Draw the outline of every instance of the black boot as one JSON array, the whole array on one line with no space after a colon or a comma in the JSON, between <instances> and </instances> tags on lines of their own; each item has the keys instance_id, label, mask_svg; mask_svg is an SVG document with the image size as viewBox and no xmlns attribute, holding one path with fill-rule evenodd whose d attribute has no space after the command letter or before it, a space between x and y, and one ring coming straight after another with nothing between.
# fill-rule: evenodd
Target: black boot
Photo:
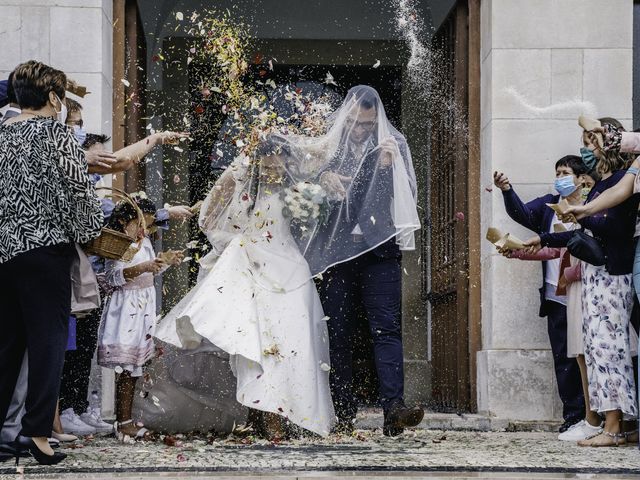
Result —
<instances>
[{"instance_id":1,"label":"black boot","mask_svg":"<svg viewBox=\"0 0 640 480\"><path fill-rule=\"evenodd\" d=\"M413 427L418 425L422 420L424 416L424 409L419 406L407 407L402 400L395 400L385 412L384 419L383 434L386 436L396 436L402 434L405 427Z\"/></svg>"}]
</instances>

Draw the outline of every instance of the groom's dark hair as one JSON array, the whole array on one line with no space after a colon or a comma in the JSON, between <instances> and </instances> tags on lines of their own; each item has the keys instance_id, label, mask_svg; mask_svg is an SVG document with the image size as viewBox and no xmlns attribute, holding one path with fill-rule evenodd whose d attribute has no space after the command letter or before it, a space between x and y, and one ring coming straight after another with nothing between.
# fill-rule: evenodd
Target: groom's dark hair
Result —
<instances>
[{"instance_id":1,"label":"groom's dark hair","mask_svg":"<svg viewBox=\"0 0 640 480\"><path fill-rule=\"evenodd\" d=\"M354 87L350 90L357 90L353 94L363 109L377 108L378 104L378 98L376 90L370 87L363 85L358 86Z\"/></svg>"},{"instance_id":2,"label":"groom's dark hair","mask_svg":"<svg viewBox=\"0 0 640 480\"><path fill-rule=\"evenodd\" d=\"M366 90L365 89L365 93L359 98L358 99L362 106L362 108L367 109L376 108L377 106L377 98L370 91Z\"/></svg>"}]
</instances>

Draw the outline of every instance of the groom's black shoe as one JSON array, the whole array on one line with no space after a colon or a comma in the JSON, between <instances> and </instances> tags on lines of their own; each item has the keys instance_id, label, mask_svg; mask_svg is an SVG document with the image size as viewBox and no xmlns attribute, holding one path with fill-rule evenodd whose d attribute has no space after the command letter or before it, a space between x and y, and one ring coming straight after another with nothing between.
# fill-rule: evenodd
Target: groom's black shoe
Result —
<instances>
[{"instance_id":1,"label":"groom's black shoe","mask_svg":"<svg viewBox=\"0 0 640 480\"><path fill-rule=\"evenodd\" d=\"M402 400L395 400L385 413L384 418L383 434L386 436L396 436L402 434L405 427L413 427L418 425L422 420L424 416L424 409L419 406L407 407Z\"/></svg>"}]
</instances>

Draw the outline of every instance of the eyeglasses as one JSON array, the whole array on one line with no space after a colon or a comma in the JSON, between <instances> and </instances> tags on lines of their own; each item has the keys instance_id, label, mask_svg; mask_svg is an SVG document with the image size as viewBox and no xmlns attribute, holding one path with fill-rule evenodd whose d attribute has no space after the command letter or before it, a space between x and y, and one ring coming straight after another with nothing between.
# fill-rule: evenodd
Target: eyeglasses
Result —
<instances>
[{"instance_id":1,"label":"eyeglasses","mask_svg":"<svg viewBox=\"0 0 640 480\"><path fill-rule=\"evenodd\" d=\"M372 130L376 127L377 123L376 121L368 121L364 122L351 120L348 119L346 122L346 126L349 128L360 128L368 131Z\"/></svg>"},{"instance_id":2,"label":"eyeglasses","mask_svg":"<svg viewBox=\"0 0 640 480\"><path fill-rule=\"evenodd\" d=\"M77 126L81 128L83 127L83 120L81 119L77 120L67 120L67 124L71 126Z\"/></svg>"}]
</instances>

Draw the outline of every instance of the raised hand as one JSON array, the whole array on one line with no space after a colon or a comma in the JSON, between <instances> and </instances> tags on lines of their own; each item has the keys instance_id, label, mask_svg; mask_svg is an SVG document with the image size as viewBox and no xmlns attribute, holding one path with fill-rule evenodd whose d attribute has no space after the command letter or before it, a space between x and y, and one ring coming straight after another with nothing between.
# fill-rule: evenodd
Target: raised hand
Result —
<instances>
[{"instance_id":1,"label":"raised hand","mask_svg":"<svg viewBox=\"0 0 640 480\"><path fill-rule=\"evenodd\" d=\"M393 161L393 154L397 151L398 147L397 140L391 136L386 138L380 142L379 147L381 149L380 158L380 164L381 168L387 168L392 165Z\"/></svg>"},{"instance_id":2,"label":"raised hand","mask_svg":"<svg viewBox=\"0 0 640 480\"><path fill-rule=\"evenodd\" d=\"M564 223L571 223L572 219L579 220L588 216L589 216L588 211L588 207L585 205L570 205L566 210L564 215L559 219Z\"/></svg>"},{"instance_id":3,"label":"raised hand","mask_svg":"<svg viewBox=\"0 0 640 480\"><path fill-rule=\"evenodd\" d=\"M192 212L191 207L184 205L178 205L176 206L171 206L167 209L169 216L170 220L180 220L184 221L192 217L193 217L194 213Z\"/></svg>"},{"instance_id":4,"label":"raised hand","mask_svg":"<svg viewBox=\"0 0 640 480\"><path fill-rule=\"evenodd\" d=\"M184 253L181 251L172 251L174 254L173 258L169 263L170 265L175 266L181 264L184 259Z\"/></svg>"},{"instance_id":5,"label":"raised hand","mask_svg":"<svg viewBox=\"0 0 640 480\"><path fill-rule=\"evenodd\" d=\"M498 253L507 258L512 258L512 250L511 250L508 248L504 247L500 247L496 246Z\"/></svg>"},{"instance_id":6,"label":"raised hand","mask_svg":"<svg viewBox=\"0 0 640 480\"><path fill-rule=\"evenodd\" d=\"M96 167L100 167L110 169L117 161L116 156L112 152L108 151L104 151L87 150L85 153L85 157L87 162L89 173L96 173L91 171Z\"/></svg>"},{"instance_id":7,"label":"raised hand","mask_svg":"<svg viewBox=\"0 0 640 480\"><path fill-rule=\"evenodd\" d=\"M601 133L603 137L603 147L604 151L614 151L619 152L621 147L622 131L617 127L609 123L605 123L601 128Z\"/></svg>"},{"instance_id":8,"label":"raised hand","mask_svg":"<svg viewBox=\"0 0 640 480\"><path fill-rule=\"evenodd\" d=\"M352 177L345 176L332 172L324 172L320 178L320 184L329 195L335 199L340 200L344 199L346 195L346 189L343 183L349 183L352 179Z\"/></svg>"},{"instance_id":9,"label":"raised hand","mask_svg":"<svg viewBox=\"0 0 640 480\"><path fill-rule=\"evenodd\" d=\"M157 139L157 142L161 144L177 144L181 139L185 139L190 136L186 133L182 132L164 131L154 133Z\"/></svg>"},{"instance_id":10,"label":"raised hand","mask_svg":"<svg viewBox=\"0 0 640 480\"><path fill-rule=\"evenodd\" d=\"M503 191L508 191L511 187L510 182L508 178L505 174L501 172L495 171L493 176L494 178L494 185L498 188Z\"/></svg>"},{"instance_id":11,"label":"raised hand","mask_svg":"<svg viewBox=\"0 0 640 480\"><path fill-rule=\"evenodd\" d=\"M160 258L156 258L156 259L145 262L144 263L144 267L143 267L146 272L153 273L154 275L159 273L167 264L161 259Z\"/></svg>"},{"instance_id":12,"label":"raised hand","mask_svg":"<svg viewBox=\"0 0 640 480\"><path fill-rule=\"evenodd\" d=\"M526 253L530 254L534 254L541 250L542 246L541 244L541 240L540 236L537 235L524 242L525 250Z\"/></svg>"}]
</instances>

